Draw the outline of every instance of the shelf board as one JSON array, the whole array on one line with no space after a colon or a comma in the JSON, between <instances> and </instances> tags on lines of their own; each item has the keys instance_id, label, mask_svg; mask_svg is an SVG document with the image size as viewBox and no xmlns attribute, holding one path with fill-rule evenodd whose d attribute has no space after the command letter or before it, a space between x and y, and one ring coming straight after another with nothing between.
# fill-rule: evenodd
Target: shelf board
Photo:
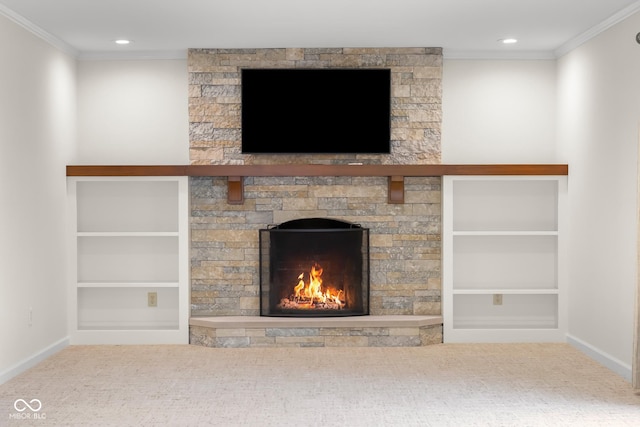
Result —
<instances>
[{"instance_id":1,"label":"shelf board","mask_svg":"<svg viewBox=\"0 0 640 427\"><path fill-rule=\"evenodd\" d=\"M559 290L555 288L551 289L528 288L520 289L499 289L453 289L453 295L488 295L499 294L522 295L555 295L559 294Z\"/></svg>"},{"instance_id":2,"label":"shelf board","mask_svg":"<svg viewBox=\"0 0 640 427\"><path fill-rule=\"evenodd\" d=\"M483 330L498 331L517 330L521 331L532 330L538 330L542 331L557 330L557 320L554 318L550 318L545 321L540 321L540 319L527 320L525 319L510 319L506 320L502 319L498 319L493 321L488 321L482 318L475 319L456 319L454 315L454 324L452 328L454 330Z\"/></svg>"},{"instance_id":3,"label":"shelf board","mask_svg":"<svg viewBox=\"0 0 640 427\"><path fill-rule=\"evenodd\" d=\"M68 165L66 168L66 176L79 176L83 177L94 176L186 176L186 165Z\"/></svg>"},{"instance_id":4,"label":"shelf board","mask_svg":"<svg viewBox=\"0 0 640 427\"><path fill-rule=\"evenodd\" d=\"M78 282L77 285L78 288L178 288L180 283L176 282Z\"/></svg>"},{"instance_id":5,"label":"shelf board","mask_svg":"<svg viewBox=\"0 0 640 427\"><path fill-rule=\"evenodd\" d=\"M140 232L136 231L128 232L92 232L78 232L75 234L79 237L175 237L179 236L179 232Z\"/></svg>"},{"instance_id":6,"label":"shelf board","mask_svg":"<svg viewBox=\"0 0 640 427\"><path fill-rule=\"evenodd\" d=\"M454 236L557 236L559 231L548 230L550 231L536 231L523 230L519 231L453 231L452 234Z\"/></svg>"},{"instance_id":7,"label":"shelf board","mask_svg":"<svg viewBox=\"0 0 640 427\"><path fill-rule=\"evenodd\" d=\"M165 331L163 330L171 331L175 331L179 329L178 323L164 324L136 325L125 325L114 323L108 323L110 324L90 325L79 325L77 330L84 331Z\"/></svg>"},{"instance_id":8,"label":"shelf board","mask_svg":"<svg viewBox=\"0 0 640 427\"><path fill-rule=\"evenodd\" d=\"M420 165L374 165L370 164L356 165L287 164L271 164L269 165L67 165L66 170L67 176L217 176L221 177L268 176L430 176L457 175L568 175L568 164L472 164L458 165L442 164Z\"/></svg>"}]
</instances>

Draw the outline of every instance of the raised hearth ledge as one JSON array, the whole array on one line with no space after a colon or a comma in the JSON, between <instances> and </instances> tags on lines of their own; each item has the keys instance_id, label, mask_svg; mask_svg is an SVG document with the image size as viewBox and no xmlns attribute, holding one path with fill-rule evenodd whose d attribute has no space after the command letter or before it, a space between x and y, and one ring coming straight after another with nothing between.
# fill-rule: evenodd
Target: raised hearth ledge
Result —
<instances>
[{"instance_id":1,"label":"raised hearth ledge","mask_svg":"<svg viewBox=\"0 0 640 427\"><path fill-rule=\"evenodd\" d=\"M327 327L331 328L346 327L350 328L365 327L417 327L442 324L443 320L442 316L428 315L367 315L365 316L327 317L315 317L311 318L295 317L236 316L192 317L189 322L190 325L214 328L291 328Z\"/></svg>"},{"instance_id":2,"label":"raised hearth ledge","mask_svg":"<svg viewBox=\"0 0 640 427\"><path fill-rule=\"evenodd\" d=\"M240 316L195 317L190 319L189 344L216 348L231 347L235 348L272 347L418 347L443 343L442 326L442 316L410 315L395 315L373 316L362 316L307 318Z\"/></svg>"}]
</instances>

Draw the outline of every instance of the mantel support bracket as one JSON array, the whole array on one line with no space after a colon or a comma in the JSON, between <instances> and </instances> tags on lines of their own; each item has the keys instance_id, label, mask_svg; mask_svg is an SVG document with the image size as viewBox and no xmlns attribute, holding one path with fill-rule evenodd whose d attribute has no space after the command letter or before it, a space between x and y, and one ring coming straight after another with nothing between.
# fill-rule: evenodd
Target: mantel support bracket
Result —
<instances>
[{"instance_id":1,"label":"mantel support bracket","mask_svg":"<svg viewBox=\"0 0 640 427\"><path fill-rule=\"evenodd\" d=\"M395 175L389 177L388 186L388 203L393 204L404 204L404 176Z\"/></svg>"},{"instance_id":2,"label":"mantel support bracket","mask_svg":"<svg viewBox=\"0 0 640 427\"><path fill-rule=\"evenodd\" d=\"M244 177L238 176L228 176L228 203L236 205L244 203L243 178Z\"/></svg>"}]
</instances>

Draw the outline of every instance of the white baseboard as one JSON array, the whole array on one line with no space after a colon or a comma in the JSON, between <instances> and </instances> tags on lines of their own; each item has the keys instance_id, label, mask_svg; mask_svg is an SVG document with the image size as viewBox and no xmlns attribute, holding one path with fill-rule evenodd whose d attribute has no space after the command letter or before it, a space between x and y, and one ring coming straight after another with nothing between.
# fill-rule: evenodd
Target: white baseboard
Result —
<instances>
[{"instance_id":1,"label":"white baseboard","mask_svg":"<svg viewBox=\"0 0 640 427\"><path fill-rule=\"evenodd\" d=\"M571 335L567 334L566 338L568 343L587 355L587 356L623 377L627 382L632 382L632 367L615 358L608 354L603 352L595 347Z\"/></svg>"},{"instance_id":2,"label":"white baseboard","mask_svg":"<svg viewBox=\"0 0 640 427\"><path fill-rule=\"evenodd\" d=\"M56 342L46 348L0 373L0 385L36 365L47 358L63 349L69 345L69 338L67 337Z\"/></svg>"}]
</instances>

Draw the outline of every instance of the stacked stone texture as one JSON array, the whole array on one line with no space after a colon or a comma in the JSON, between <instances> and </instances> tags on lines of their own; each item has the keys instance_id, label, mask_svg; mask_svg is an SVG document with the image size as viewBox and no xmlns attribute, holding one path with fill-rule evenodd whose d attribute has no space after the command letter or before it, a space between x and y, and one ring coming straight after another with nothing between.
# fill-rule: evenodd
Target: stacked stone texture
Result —
<instances>
[{"instance_id":1,"label":"stacked stone texture","mask_svg":"<svg viewBox=\"0 0 640 427\"><path fill-rule=\"evenodd\" d=\"M189 87L190 157L192 164L218 165L229 164L343 164L353 162L368 164L441 164L440 147L442 55L440 48L335 48L328 49L288 48L284 49L190 49L188 55ZM370 312L376 315L441 315L440 245L441 211L439 177L405 177L405 204L388 204L388 182L386 177L244 177L244 205L227 204L227 178L191 177L190 181L191 201L191 316L259 315L258 233L261 228L299 218L322 217L351 221L370 229ZM245 68L390 68L392 77L391 155L243 155L240 148L241 138L240 69ZM311 332L303 339L281 337L278 331L255 331L235 337L216 337L216 332L192 326L192 341L202 345L225 346L244 346L248 335L255 335L256 344L292 340L298 345L319 345L323 332ZM329 345L366 340L371 346L410 340L405 345L432 343L441 340L441 327L429 327L409 334L388 332L387 327L377 331L328 333L349 336Z\"/></svg>"},{"instance_id":2,"label":"stacked stone texture","mask_svg":"<svg viewBox=\"0 0 640 427\"><path fill-rule=\"evenodd\" d=\"M441 160L440 142L442 53L440 48L328 48L324 49L296 48L278 49L190 49L188 54L189 87L190 159L192 164L249 164L310 163L337 164L357 161L372 164L439 164ZM392 78L391 135L391 155L315 155L311 158L299 155L241 155L241 123L240 74L242 68L390 68ZM300 144L305 144L304 135L300 135Z\"/></svg>"},{"instance_id":3,"label":"stacked stone texture","mask_svg":"<svg viewBox=\"0 0 640 427\"><path fill-rule=\"evenodd\" d=\"M270 347L416 347L437 344L442 342L442 325L429 325L420 327L383 327L349 328L340 327L328 328L248 328L218 329L195 326L190 326L190 344L219 348Z\"/></svg>"},{"instance_id":4,"label":"stacked stone texture","mask_svg":"<svg viewBox=\"0 0 640 427\"><path fill-rule=\"evenodd\" d=\"M441 244L440 240L441 224L440 177L405 177L405 204L391 204L387 203L387 178L381 177L245 177L245 202L241 205L228 205L226 198L227 183L225 178L192 177L190 182L191 194L191 296L193 316L259 315L259 230L291 219L321 217L349 221L370 229L370 312L375 315L439 315L441 292Z\"/></svg>"}]
</instances>

